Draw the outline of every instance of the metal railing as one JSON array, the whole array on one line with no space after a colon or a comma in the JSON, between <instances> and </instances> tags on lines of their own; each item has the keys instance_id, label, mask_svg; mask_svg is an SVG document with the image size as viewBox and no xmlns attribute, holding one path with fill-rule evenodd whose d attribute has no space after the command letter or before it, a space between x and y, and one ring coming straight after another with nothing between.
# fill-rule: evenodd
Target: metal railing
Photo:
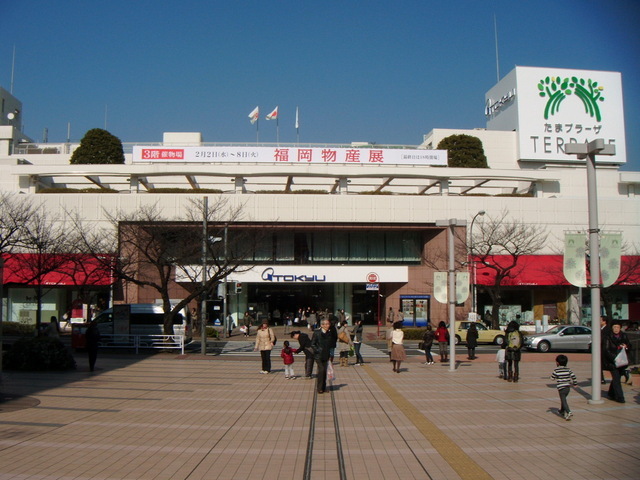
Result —
<instances>
[{"instance_id":1,"label":"metal railing","mask_svg":"<svg viewBox=\"0 0 640 480\"><path fill-rule=\"evenodd\" d=\"M136 335L114 334L108 334L106 335L101 335L99 346L103 348L133 348L137 354L140 349L179 349L182 354L184 354L185 342L185 337L182 335Z\"/></svg>"}]
</instances>

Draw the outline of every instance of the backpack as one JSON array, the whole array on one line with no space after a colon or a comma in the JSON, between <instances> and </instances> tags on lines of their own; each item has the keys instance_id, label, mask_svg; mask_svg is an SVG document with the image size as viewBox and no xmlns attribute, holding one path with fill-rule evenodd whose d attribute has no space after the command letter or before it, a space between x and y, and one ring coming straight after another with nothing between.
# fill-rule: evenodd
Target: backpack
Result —
<instances>
[{"instance_id":1,"label":"backpack","mask_svg":"<svg viewBox=\"0 0 640 480\"><path fill-rule=\"evenodd\" d=\"M508 339L507 348L515 350L519 350L521 348L522 338L521 334L517 331L513 331L508 334Z\"/></svg>"}]
</instances>

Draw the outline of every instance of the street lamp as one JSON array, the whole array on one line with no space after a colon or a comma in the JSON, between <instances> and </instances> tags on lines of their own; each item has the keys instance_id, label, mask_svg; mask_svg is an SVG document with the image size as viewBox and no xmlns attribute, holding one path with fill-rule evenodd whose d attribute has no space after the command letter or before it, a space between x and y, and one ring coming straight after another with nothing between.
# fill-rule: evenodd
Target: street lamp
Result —
<instances>
[{"instance_id":1,"label":"street lamp","mask_svg":"<svg viewBox=\"0 0 640 480\"><path fill-rule=\"evenodd\" d=\"M449 351L450 362L449 371L455 371L455 306L456 302L455 279L454 232L454 227L459 226L466 226L466 220L452 218L447 220L436 220L436 226L449 228L448 239L448 279L447 296L449 307L448 311L449 323L450 353Z\"/></svg>"},{"instance_id":2,"label":"street lamp","mask_svg":"<svg viewBox=\"0 0 640 480\"><path fill-rule=\"evenodd\" d=\"M586 159L587 175L588 214L589 234L590 264L590 287L591 294L592 366L592 396L588 403L598 404L603 403L601 396L601 332L600 327L601 305L600 290L602 286L600 272L598 214L595 158L596 154L603 155L615 155L615 145L605 144L601 137L588 143L571 143L565 144L565 153L569 155L577 155L577 159Z\"/></svg>"},{"instance_id":3,"label":"street lamp","mask_svg":"<svg viewBox=\"0 0 640 480\"><path fill-rule=\"evenodd\" d=\"M484 216L486 212L485 210L479 210L473 217L470 226L469 233L469 237L470 253L472 265L472 287L471 291L472 297L472 308L474 313L477 313L477 307L476 284L476 263L474 258L473 245L473 227L477 217L480 216Z\"/></svg>"}]
</instances>

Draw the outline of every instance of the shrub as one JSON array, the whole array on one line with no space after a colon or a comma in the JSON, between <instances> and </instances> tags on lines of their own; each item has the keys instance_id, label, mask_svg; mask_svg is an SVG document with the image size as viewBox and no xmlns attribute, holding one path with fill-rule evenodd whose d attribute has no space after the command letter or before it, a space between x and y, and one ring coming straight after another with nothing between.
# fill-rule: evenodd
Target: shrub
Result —
<instances>
[{"instance_id":1,"label":"shrub","mask_svg":"<svg viewBox=\"0 0 640 480\"><path fill-rule=\"evenodd\" d=\"M218 330L211 326L207 326L206 329L206 333L207 337L214 338L219 338L219 334Z\"/></svg>"},{"instance_id":2,"label":"shrub","mask_svg":"<svg viewBox=\"0 0 640 480\"><path fill-rule=\"evenodd\" d=\"M47 337L37 337L35 338L23 338L14 343L10 350L5 353L4 360L4 364L7 369L28 371L67 370L76 368L76 364L74 358L59 339Z\"/></svg>"},{"instance_id":3,"label":"shrub","mask_svg":"<svg viewBox=\"0 0 640 480\"><path fill-rule=\"evenodd\" d=\"M403 328L404 335L404 339L407 340L422 340L423 337L425 332L426 332L426 328L415 328L411 327L409 328Z\"/></svg>"},{"instance_id":4,"label":"shrub","mask_svg":"<svg viewBox=\"0 0 640 480\"><path fill-rule=\"evenodd\" d=\"M3 335L8 336L33 336L35 331L35 325L31 324L21 323L13 321L7 321L2 323L2 329Z\"/></svg>"}]
</instances>

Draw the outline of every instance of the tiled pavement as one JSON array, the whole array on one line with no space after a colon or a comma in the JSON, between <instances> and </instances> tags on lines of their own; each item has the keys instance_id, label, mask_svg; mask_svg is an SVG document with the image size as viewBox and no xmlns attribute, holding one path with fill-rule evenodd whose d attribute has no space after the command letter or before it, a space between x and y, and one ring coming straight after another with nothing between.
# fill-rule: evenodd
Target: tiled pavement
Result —
<instances>
[{"instance_id":1,"label":"tiled pavement","mask_svg":"<svg viewBox=\"0 0 640 480\"><path fill-rule=\"evenodd\" d=\"M313 436L309 434L314 404L314 380L285 380L279 355L273 351L274 373L261 376L259 354L229 355L168 354L140 355L100 352L97 373L89 373L84 354L77 354L78 370L65 373L3 373L1 393L17 398L0 404L0 480L15 479L279 479L355 479L635 479L640 478L640 388L624 385L627 403L588 404L590 366L588 354L568 354L581 385L568 396L575 418L567 422L556 414L558 395L548 376L553 368L553 355L525 353L519 383L500 381L492 353L472 362L461 360L455 373L446 365L422 366L422 357L410 357L400 374L393 373L387 359L371 350L370 363L363 367L335 368L337 376L331 393L317 396ZM302 356L294 365L298 374L303 370ZM338 443L345 463L338 463ZM313 443L309 460L307 452L310 439Z\"/></svg>"}]
</instances>

